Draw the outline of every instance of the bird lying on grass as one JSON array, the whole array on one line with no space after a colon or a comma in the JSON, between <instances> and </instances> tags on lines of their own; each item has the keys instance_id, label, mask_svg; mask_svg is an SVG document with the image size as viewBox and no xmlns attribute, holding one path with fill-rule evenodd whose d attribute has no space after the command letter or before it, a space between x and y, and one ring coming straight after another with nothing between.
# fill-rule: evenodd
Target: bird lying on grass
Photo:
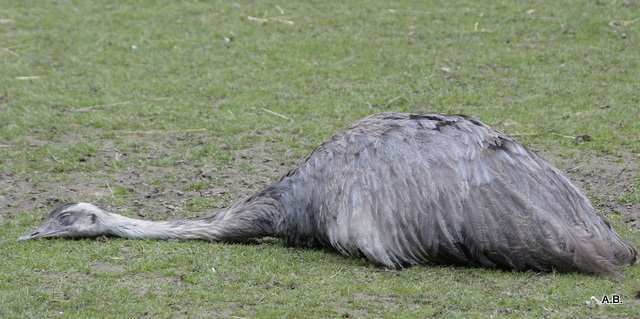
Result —
<instances>
[{"instance_id":1,"label":"bird lying on grass","mask_svg":"<svg viewBox=\"0 0 640 319\"><path fill-rule=\"evenodd\" d=\"M330 247L342 255L363 257L372 263L393 268L433 264L465 265L518 270L577 272L619 276L623 266L635 264L638 252L614 231L606 219L598 214L584 194L557 169L507 136L474 119L436 114L379 113L363 119L321 145L301 164L270 186L220 212L201 218L166 221L149 221L130 218L106 211L87 203L67 204L54 209L41 227L19 239L24 240L48 237L81 237L114 236L133 239L197 239L215 242L237 242L268 236L284 238L288 244L301 247Z\"/></svg>"}]
</instances>

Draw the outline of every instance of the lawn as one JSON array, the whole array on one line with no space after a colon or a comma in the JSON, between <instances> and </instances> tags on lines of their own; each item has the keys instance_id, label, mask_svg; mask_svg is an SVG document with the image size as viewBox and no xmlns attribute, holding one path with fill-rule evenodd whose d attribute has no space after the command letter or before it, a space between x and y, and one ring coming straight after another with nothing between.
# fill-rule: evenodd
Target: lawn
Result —
<instances>
[{"instance_id":1,"label":"lawn","mask_svg":"<svg viewBox=\"0 0 640 319\"><path fill-rule=\"evenodd\" d=\"M640 265L626 269L624 280L614 281L578 274L546 274L449 267L416 267L401 271L385 270L326 251L289 248L276 239L252 245L112 240L43 240L17 243L17 236L36 226L47 211L66 201L87 201L126 215L150 219L167 219L202 215L221 209L269 184L301 161L316 145L363 116L383 111L464 113L475 117L513 136L566 171L625 238L640 247L640 33L640 3L634 0L560 1L316 1L0 1L0 318L87 317L172 318L250 317L271 318L435 317L618 318L640 317ZM590 299L621 295L623 305L587 305Z\"/></svg>"}]
</instances>

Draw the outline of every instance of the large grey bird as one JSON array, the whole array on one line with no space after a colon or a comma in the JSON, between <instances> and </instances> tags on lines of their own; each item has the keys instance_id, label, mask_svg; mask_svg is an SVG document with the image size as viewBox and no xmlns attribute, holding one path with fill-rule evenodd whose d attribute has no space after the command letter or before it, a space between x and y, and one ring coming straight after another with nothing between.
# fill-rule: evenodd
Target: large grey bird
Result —
<instances>
[{"instance_id":1,"label":"large grey bird","mask_svg":"<svg viewBox=\"0 0 640 319\"><path fill-rule=\"evenodd\" d=\"M450 264L521 270L550 271L575 271L594 274L619 275L624 265L635 264L638 251L619 237L604 217L599 215L584 194L557 169L507 136L474 119L436 114L381 113L362 119L321 145L301 164L272 185L220 212L202 218L168 221L150 221L134 219L108 212L88 203L67 204L53 210L43 225L20 240L47 237L80 237L113 236L135 239L198 239L212 241L236 242L266 236L283 237L289 245L307 247L329 247L344 255L365 257L370 262L388 267L398 268L421 264Z\"/></svg>"}]
</instances>

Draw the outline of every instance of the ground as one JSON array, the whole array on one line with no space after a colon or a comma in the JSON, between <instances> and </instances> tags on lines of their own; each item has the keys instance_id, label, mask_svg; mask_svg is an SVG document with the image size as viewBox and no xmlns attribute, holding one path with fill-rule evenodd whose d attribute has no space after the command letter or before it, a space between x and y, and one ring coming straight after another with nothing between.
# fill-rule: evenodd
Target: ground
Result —
<instances>
[{"instance_id":1,"label":"ground","mask_svg":"<svg viewBox=\"0 0 640 319\"><path fill-rule=\"evenodd\" d=\"M620 282L578 274L545 274L436 266L390 271L326 251L288 248L277 240L266 240L257 245L111 240L45 240L18 243L15 238L37 225L46 212L64 201L88 201L129 216L162 219L201 215L220 209L264 187L300 162L315 146L359 118L380 111L465 113L508 133L561 168L579 185L624 238L640 247L640 101L638 94L640 3L630 0L554 2L472 1L363 1L281 2L61 1L0 1L0 296L0 318L48 317L311 317L432 317L623 318L640 317L640 266L629 267ZM591 299L620 294L623 305L598 305Z\"/></svg>"}]
</instances>

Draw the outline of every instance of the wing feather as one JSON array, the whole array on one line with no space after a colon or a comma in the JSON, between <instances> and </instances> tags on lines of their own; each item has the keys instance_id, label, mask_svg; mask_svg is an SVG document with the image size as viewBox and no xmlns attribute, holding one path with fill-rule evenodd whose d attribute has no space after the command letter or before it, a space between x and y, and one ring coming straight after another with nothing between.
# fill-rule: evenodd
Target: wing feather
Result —
<instances>
[{"instance_id":1,"label":"wing feather","mask_svg":"<svg viewBox=\"0 0 640 319\"><path fill-rule=\"evenodd\" d=\"M319 147L285 182L305 185L292 194L291 199L306 198L307 208L290 212L296 221L290 230L298 235L311 214L318 228L302 230L305 234L347 255L363 255L372 262L392 267L431 263L460 264L515 269L578 271L609 274L617 273L622 265L633 263L637 252L616 234L590 204L589 200L557 169L507 136L477 121L458 116L382 113L363 120Z\"/></svg>"}]
</instances>

